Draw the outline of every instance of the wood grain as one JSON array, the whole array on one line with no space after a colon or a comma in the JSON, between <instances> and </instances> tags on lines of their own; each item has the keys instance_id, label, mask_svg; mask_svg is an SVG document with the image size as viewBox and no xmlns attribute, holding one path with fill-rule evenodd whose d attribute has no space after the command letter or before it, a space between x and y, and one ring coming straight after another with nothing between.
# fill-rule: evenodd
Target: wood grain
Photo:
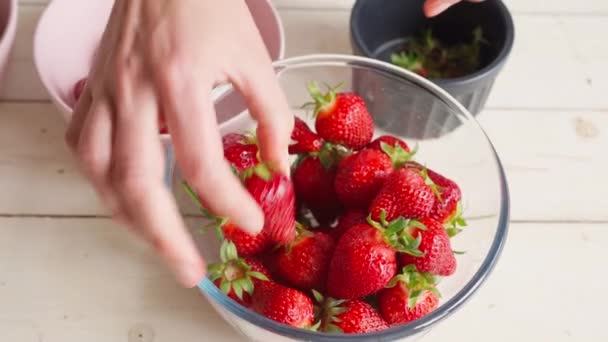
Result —
<instances>
[{"instance_id":1,"label":"wood grain","mask_svg":"<svg viewBox=\"0 0 608 342\"><path fill-rule=\"evenodd\" d=\"M600 181L608 172L608 161L603 151L608 144L608 113L591 111L574 111L570 112L489 110L480 115L480 121L492 140L506 168L512 198L512 220L544 220L589 221L608 220L605 195L608 191L608 184ZM80 175L70 155L64 145L63 136L65 128L59 115L51 104L35 103L0 103L0 187L5 190L0 194L0 213L26 215L103 215L107 212L101 207L91 188ZM467 159L466 150L459 159Z\"/></svg>"},{"instance_id":2,"label":"wood grain","mask_svg":"<svg viewBox=\"0 0 608 342\"><path fill-rule=\"evenodd\" d=\"M219 340L240 341L240 337L219 318L204 298L194 290L181 289L146 245L104 219L70 219L0 218L0 302L3 308L0 312L0 324L3 340L28 342L91 341L151 341L158 342L181 341ZM573 280L587 278L603 267L604 242L608 237L606 225L579 224L512 224L506 248L494 272L470 302L425 337L424 342L445 341L458 336L458 340L477 341L491 339L498 342L520 340L575 341L598 342L608 340L608 333L602 328L603 318L600 313L608 303L607 297L598 295L608 284L605 278L597 278L585 284L585 291L578 291L576 299L566 296L574 290ZM586 315L571 316L581 308L585 308ZM144 337L128 339L133 333Z\"/></svg>"},{"instance_id":3,"label":"wood grain","mask_svg":"<svg viewBox=\"0 0 608 342\"><path fill-rule=\"evenodd\" d=\"M600 110L608 108L608 97L603 95L608 87L608 71L603 67L608 61L608 50L602 42L606 39L604 33L608 31L608 16L596 15L581 16L576 15L517 14L515 20L517 33L514 49L503 71L499 76L487 104L488 108L501 109L584 109ZM286 55L291 56L315 53L351 53L348 27L349 9L324 9L284 7L280 11L286 33ZM32 59L32 38L36 23L43 7L39 5L21 6L17 41L4 88L0 94L0 100L39 101L48 100L48 95L40 83Z\"/></svg>"}]
</instances>

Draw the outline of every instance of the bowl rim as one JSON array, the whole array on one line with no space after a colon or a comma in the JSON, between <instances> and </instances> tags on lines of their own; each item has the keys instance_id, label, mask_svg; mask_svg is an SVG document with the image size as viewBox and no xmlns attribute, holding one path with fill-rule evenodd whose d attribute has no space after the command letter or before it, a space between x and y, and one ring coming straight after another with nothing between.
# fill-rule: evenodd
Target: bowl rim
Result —
<instances>
[{"instance_id":1,"label":"bowl rim","mask_svg":"<svg viewBox=\"0 0 608 342\"><path fill-rule=\"evenodd\" d=\"M476 125L485 138L494 156L500 182L501 209L498 218L498 225L492 243L488 252L479 268L472 277L454 296L428 315L418 320L378 332L354 335L340 335L323 333L293 328L276 322L254 312L236 303L219 290L208 278L204 278L197 286L200 291L208 297L212 297L219 305L241 319L261 328L280 335L306 340L323 341L331 342L336 341L367 341L390 340L407 337L421 332L441 321L461 307L478 289L492 272L501 254L506 241L510 212L510 199L506 176L500 159L491 141L477 120L455 99L444 90L432 82L416 74L383 61L366 57L336 54L313 54L283 59L272 63L278 68L313 63L335 63L373 67L410 81L416 82L457 110L471 122ZM167 145L165 180L167 186L172 187L175 162L173 152L170 145ZM222 124L229 124L234 120L238 120L247 113L241 113Z\"/></svg>"},{"instance_id":2,"label":"bowl rim","mask_svg":"<svg viewBox=\"0 0 608 342\"><path fill-rule=\"evenodd\" d=\"M494 3L498 8L501 14L500 20L502 21L505 27L506 35L505 41L496 57L489 64L484 67L464 76L452 78L444 78L432 79L431 81L443 87L458 86L463 86L477 82L498 72L501 67L506 61L512 50L515 38L515 30L513 18L506 4L501 0L494 0ZM359 50L367 57L376 59L365 43L362 37L361 28L357 23L356 19L360 15L362 6L367 0L356 0L351 12L349 20L350 31L352 39L351 42L356 45Z\"/></svg>"},{"instance_id":3,"label":"bowl rim","mask_svg":"<svg viewBox=\"0 0 608 342\"><path fill-rule=\"evenodd\" d=\"M51 101L61 110L66 121L70 121L71 114L73 113L73 108L66 103L51 84L46 73L42 69L40 59L42 58L40 49L42 37L41 31L43 27L49 19L54 7L56 7L60 0L51 0L41 13L35 28L33 42L33 58L39 79L48 93ZM284 25L278 9L271 0L263 0L272 15L278 35L277 39L278 47L276 52L277 56L276 60L284 59L286 46L286 37ZM226 90L220 86L212 89L212 99L221 96ZM169 139L169 134L164 133L158 135L165 139ZM11 0L12 2L16 3L20 0Z\"/></svg>"},{"instance_id":4,"label":"bowl rim","mask_svg":"<svg viewBox=\"0 0 608 342\"><path fill-rule=\"evenodd\" d=\"M7 16L7 20L4 26L2 34L0 36L0 50L6 49L7 53L7 60L10 53L11 47L14 41L16 34L17 24L19 20L19 0L10 0L8 3L10 7Z\"/></svg>"}]
</instances>

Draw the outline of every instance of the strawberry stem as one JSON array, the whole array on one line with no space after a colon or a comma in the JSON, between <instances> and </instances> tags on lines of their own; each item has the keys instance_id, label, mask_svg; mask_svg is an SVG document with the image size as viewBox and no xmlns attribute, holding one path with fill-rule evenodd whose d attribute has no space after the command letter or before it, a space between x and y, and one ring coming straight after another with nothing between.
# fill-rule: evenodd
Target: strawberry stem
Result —
<instances>
[{"instance_id":1,"label":"strawberry stem","mask_svg":"<svg viewBox=\"0 0 608 342\"><path fill-rule=\"evenodd\" d=\"M446 230L449 237L451 238L459 234L463 230L462 228L467 226L466 220L462 217L463 211L462 203L460 200L457 205L456 211L450 216L444 226Z\"/></svg>"},{"instance_id":2,"label":"strawberry stem","mask_svg":"<svg viewBox=\"0 0 608 342\"><path fill-rule=\"evenodd\" d=\"M383 209L380 214L380 222L374 221L371 216L371 213L367 218L367 222L373 227L381 231L387 244L393 247L398 252L405 253L416 257L420 257L424 256L424 253L420 251L419 247L421 243L422 236L419 233L416 239L412 234L413 229L427 230L427 228L422 222L412 219L407 219L403 217L399 217L388 223L386 219L386 213Z\"/></svg>"},{"instance_id":3,"label":"strawberry stem","mask_svg":"<svg viewBox=\"0 0 608 342\"><path fill-rule=\"evenodd\" d=\"M336 91L341 87L343 83L339 83L337 86L332 87L325 83L323 84L327 87L327 92L325 93L322 92L316 81L312 81L308 86L308 91L314 102L308 103L303 106L309 106L314 105L314 112L313 116L315 116L321 111L326 108L330 106L334 103L336 96Z\"/></svg>"},{"instance_id":4,"label":"strawberry stem","mask_svg":"<svg viewBox=\"0 0 608 342\"><path fill-rule=\"evenodd\" d=\"M250 270L251 268L244 259L239 257L235 244L229 240L224 240L220 248L220 256L221 262L208 265L209 280L214 281L221 279L219 287L223 293L228 294L232 290L239 299L243 300L243 293L253 294L254 286L252 277L264 281L268 281L268 278L262 273Z\"/></svg>"},{"instance_id":5,"label":"strawberry stem","mask_svg":"<svg viewBox=\"0 0 608 342\"><path fill-rule=\"evenodd\" d=\"M402 268L402 272L394 277L386 286L387 288L391 288L395 286L399 283L403 283L408 289L408 305L409 309L413 309L415 306L421 294L426 291L430 291L439 297L442 297L436 287L437 281L433 275L429 273L422 273L418 271L415 265L408 265Z\"/></svg>"},{"instance_id":6,"label":"strawberry stem","mask_svg":"<svg viewBox=\"0 0 608 342\"><path fill-rule=\"evenodd\" d=\"M380 142L381 150L389 156L395 169L399 169L403 167L406 163L413 159L414 156L417 152L418 148L418 144L416 144L413 150L410 153L397 143L393 146L384 142Z\"/></svg>"}]
</instances>

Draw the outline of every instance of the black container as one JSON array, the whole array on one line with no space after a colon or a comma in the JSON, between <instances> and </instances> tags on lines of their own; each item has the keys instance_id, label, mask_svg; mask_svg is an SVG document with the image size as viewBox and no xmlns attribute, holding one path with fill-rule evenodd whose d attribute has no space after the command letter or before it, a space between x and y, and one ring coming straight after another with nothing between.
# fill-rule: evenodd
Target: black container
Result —
<instances>
[{"instance_id":1,"label":"black container","mask_svg":"<svg viewBox=\"0 0 608 342\"><path fill-rule=\"evenodd\" d=\"M451 7L441 14L433 18L427 18L423 12L424 0L357 0L352 10L350 20L351 42L354 54L390 62L390 54L400 47L407 37L416 35L426 28L432 28L434 36L447 43L470 42L474 27L482 26L484 37L490 44L483 46L481 53L482 65L478 70L466 76L449 79L429 79L445 90L467 108L475 116L483 109L496 77L502 69L512 48L514 39L514 26L510 13L501 0L487 0L480 3L462 2ZM442 123L442 128L436 131L435 137L444 134L456 128L460 124L456 120L448 121L451 116L436 109L430 101L422 101L408 94L408 89L394 90L389 93L378 91L377 87L382 87L378 80L370 79L370 75L353 75L354 89L362 95L374 113L389 112L399 108L408 108L412 116L403 118L418 126L427 124L431 118L434 123ZM366 94L375 94L373 98L366 98ZM427 129L427 136L418 136L414 138L429 138ZM378 98L378 94L383 94L382 98Z\"/></svg>"}]
</instances>

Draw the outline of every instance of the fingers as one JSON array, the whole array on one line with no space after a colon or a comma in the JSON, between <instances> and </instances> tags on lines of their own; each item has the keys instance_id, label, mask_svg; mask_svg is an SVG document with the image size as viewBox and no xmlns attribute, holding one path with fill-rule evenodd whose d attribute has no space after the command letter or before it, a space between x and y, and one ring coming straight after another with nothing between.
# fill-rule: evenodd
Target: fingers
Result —
<instances>
[{"instance_id":1,"label":"fingers","mask_svg":"<svg viewBox=\"0 0 608 342\"><path fill-rule=\"evenodd\" d=\"M205 275L205 266L184 224L169 190L163 182L163 158L157 124L157 103L151 86L144 84L136 84L131 77L127 75L118 81L117 116L115 141L113 146L114 162L112 170L112 184L133 224L138 227L173 271L182 285L189 287L195 286Z\"/></svg>"},{"instance_id":2,"label":"fingers","mask_svg":"<svg viewBox=\"0 0 608 342\"><path fill-rule=\"evenodd\" d=\"M90 180L104 202L108 207L115 219L124 224L128 224L128 220L120 206L120 203L113 190L109 181L109 174L112 156L112 134L113 130L112 119L112 110L106 100L101 99L95 101L91 106L90 110L83 124L76 152L82 168L85 174Z\"/></svg>"},{"instance_id":3,"label":"fingers","mask_svg":"<svg viewBox=\"0 0 608 342\"><path fill-rule=\"evenodd\" d=\"M75 152L80 139L82 127L85 121L90 109L92 98L90 88L87 84L85 87L78 102L76 104L73 111L71 120L70 120L65 136L65 140L68 146L72 152Z\"/></svg>"},{"instance_id":4,"label":"fingers","mask_svg":"<svg viewBox=\"0 0 608 342\"><path fill-rule=\"evenodd\" d=\"M462 0L427 0L424 5L424 12L427 17L432 17L437 15L441 13L447 9L451 6L461 1ZM484 0L466 0L469 2L481 2Z\"/></svg>"},{"instance_id":5,"label":"fingers","mask_svg":"<svg viewBox=\"0 0 608 342\"><path fill-rule=\"evenodd\" d=\"M192 80L191 75L182 74L180 70L174 68L165 70L159 78L159 86L163 103L163 108L172 137L176 158L186 179L194 188L201 199L210 210L217 215L228 217L236 225L251 233L258 233L263 227L264 217L260 207L244 188L227 163L224 158L220 135L210 94L212 82L206 82L199 80Z\"/></svg>"},{"instance_id":6,"label":"fingers","mask_svg":"<svg viewBox=\"0 0 608 342\"><path fill-rule=\"evenodd\" d=\"M294 118L271 65L262 67L258 66L253 67L251 71L242 78L234 78L233 82L246 100L251 114L256 120L258 124L257 133L262 159L278 168L285 174L289 176L289 164L288 147L294 123Z\"/></svg>"}]
</instances>

